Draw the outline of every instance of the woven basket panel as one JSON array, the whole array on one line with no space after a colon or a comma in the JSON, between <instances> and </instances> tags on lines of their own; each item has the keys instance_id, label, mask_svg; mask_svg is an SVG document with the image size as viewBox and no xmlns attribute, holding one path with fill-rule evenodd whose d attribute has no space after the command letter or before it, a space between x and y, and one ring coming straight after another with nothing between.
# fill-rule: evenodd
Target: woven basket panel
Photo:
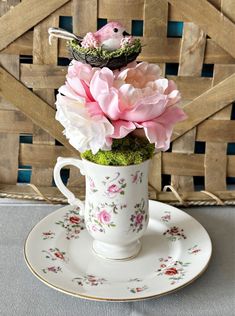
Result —
<instances>
[{"instance_id":1,"label":"woven basket panel","mask_svg":"<svg viewBox=\"0 0 235 316\"><path fill-rule=\"evenodd\" d=\"M0 104L0 196L6 196L43 199L43 195L51 201L66 202L53 184L53 167L58 156L74 156L78 155L63 137L62 128L58 126L54 119L55 110L54 106L56 90L64 83L68 66L62 65L69 57L65 40L53 40L53 44L49 47L47 30L50 26L59 27L62 17L72 17L73 32L80 35L96 30L99 23L114 20L122 22L128 31L141 37L144 48L137 60L159 63L163 74L176 82L182 95L182 104L189 118L176 126L172 138L172 146L168 152L156 154L152 162L149 179L150 197L167 203L187 205L222 204L233 204L235 200L235 191L228 189L229 180L235 176L235 157L230 150L235 142L235 127L233 103L235 99L235 44L232 38L235 31L235 2L228 0L197 0L88 0L60 1L51 0L48 5L42 5L43 1L29 0L9 0L0 2L0 25L4 25L0 33ZM84 198L84 179L76 168L70 167L68 183L80 197ZM30 182L38 188L42 195L33 187L26 185L17 185L19 169L31 169ZM183 37L169 37L169 26L176 22L183 22ZM27 135L31 135L32 143L19 142ZM21 20L20 16L25 11L29 19ZM166 184L170 185L171 192L162 189ZM169 69L174 69L173 74L169 74ZM205 76L207 69L211 74Z\"/></svg>"}]
</instances>

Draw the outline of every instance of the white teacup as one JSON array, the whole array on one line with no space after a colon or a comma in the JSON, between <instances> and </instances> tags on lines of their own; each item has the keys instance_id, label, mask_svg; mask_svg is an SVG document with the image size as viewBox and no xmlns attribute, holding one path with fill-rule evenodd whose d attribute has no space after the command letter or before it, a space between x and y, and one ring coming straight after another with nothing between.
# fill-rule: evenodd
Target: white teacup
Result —
<instances>
[{"instance_id":1,"label":"white teacup","mask_svg":"<svg viewBox=\"0 0 235 316\"><path fill-rule=\"evenodd\" d=\"M93 249L96 254L108 259L124 260L134 257L139 253L141 246L141 238L146 230L149 221L148 202L148 171L149 159L140 164L125 166L108 166L96 164L85 159L65 158L59 157L54 169L54 176L55 182L59 190L67 197L69 204L80 207L80 214L84 216L87 230L94 239L93 244ZM60 176L60 170L67 165L72 165L78 167L81 173L86 176L86 196L85 203L75 197L73 193L66 188L63 183Z\"/></svg>"}]
</instances>

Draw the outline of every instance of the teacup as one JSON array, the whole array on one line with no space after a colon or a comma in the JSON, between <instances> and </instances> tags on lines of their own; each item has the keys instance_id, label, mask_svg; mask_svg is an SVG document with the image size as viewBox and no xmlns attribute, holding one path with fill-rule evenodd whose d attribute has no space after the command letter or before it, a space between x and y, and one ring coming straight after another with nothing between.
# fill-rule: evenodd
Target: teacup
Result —
<instances>
[{"instance_id":1,"label":"teacup","mask_svg":"<svg viewBox=\"0 0 235 316\"><path fill-rule=\"evenodd\" d=\"M149 219L148 202L148 171L149 159L140 164L125 166L107 166L94 163L84 159L66 158L59 157L54 169L54 176L55 182L58 188L67 198L70 204L80 208L80 215L84 216L86 229L94 239L93 244L93 251L98 255L106 259L125 260L135 257L139 252L141 248L141 238L146 231ZM60 174L60 170L67 165L73 165L80 169L81 174L85 175L86 179L86 197L84 202L75 197L73 193L66 188L61 179Z\"/></svg>"}]
</instances>

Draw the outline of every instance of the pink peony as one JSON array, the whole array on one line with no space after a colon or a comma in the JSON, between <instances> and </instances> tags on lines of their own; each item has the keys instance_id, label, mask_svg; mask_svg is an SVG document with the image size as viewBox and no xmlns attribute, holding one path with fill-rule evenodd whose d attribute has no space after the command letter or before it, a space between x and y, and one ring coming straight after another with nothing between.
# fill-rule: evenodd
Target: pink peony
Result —
<instances>
[{"instance_id":1,"label":"pink peony","mask_svg":"<svg viewBox=\"0 0 235 316\"><path fill-rule=\"evenodd\" d=\"M97 216L99 221L104 224L108 224L111 220L111 216L106 210L102 210Z\"/></svg>"},{"instance_id":2,"label":"pink peony","mask_svg":"<svg viewBox=\"0 0 235 316\"><path fill-rule=\"evenodd\" d=\"M122 138L137 128L143 128L146 136L151 143L155 143L156 149L167 150L169 147L170 139L174 124L179 121L184 120L186 116L183 111L176 105L180 99L180 95L174 82L160 77L160 68L156 65L143 62L129 68L127 67L119 72L115 71L114 73L109 69L105 67L96 71L93 76L90 83L90 92L99 105L104 114L111 120L115 130L112 138Z\"/></svg>"},{"instance_id":3,"label":"pink peony","mask_svg":"<svg viewBox=\"0 0 235 316\"><path fill-rule=\"evenodd\" d=\"M89 65L73 60L68 70L67 81L59 90L57 97L57 111L56 118L65 128L64 132L70 143L81 152L91 149L94 154L98 152L99 149L110 150L113 138L122 138L131 132L138 129L143 129L146 136L150 143L155 143L155 147L160 150L168 150L172 131L174 124L186 118L183 110L176 106L180 99L180 95L174 82L160 77L160 69L157 65L144 62L138 64L134 61L120 71L116 70L112 71L108 68L93 68Z\"/></svg>"}]
</instances>

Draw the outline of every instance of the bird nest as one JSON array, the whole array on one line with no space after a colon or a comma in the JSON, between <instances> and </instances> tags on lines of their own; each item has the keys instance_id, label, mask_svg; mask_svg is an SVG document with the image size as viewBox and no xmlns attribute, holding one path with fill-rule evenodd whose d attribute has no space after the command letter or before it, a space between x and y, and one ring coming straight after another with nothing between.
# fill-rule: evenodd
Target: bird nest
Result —
<instances>
[{"instance_id":1,"label":"bird nest","mask_svg":"<svg viewBox=\"0 0 235 316\"><path fill-rule=\"evenodd\" d=\"M139 39L135 39L132 44L118 49L114 51L108 51L101 48L103 47L97 48L87 48L81 47L77 41L73 40L68 43L68 48L72 57L74 59L83 63L89 64L93 67L100 67L98 68L107 67L112 70L119 69L126 66L129 63L133 61L137 58L141 51L141 43Z\"/></svg>"}]
</instances>

